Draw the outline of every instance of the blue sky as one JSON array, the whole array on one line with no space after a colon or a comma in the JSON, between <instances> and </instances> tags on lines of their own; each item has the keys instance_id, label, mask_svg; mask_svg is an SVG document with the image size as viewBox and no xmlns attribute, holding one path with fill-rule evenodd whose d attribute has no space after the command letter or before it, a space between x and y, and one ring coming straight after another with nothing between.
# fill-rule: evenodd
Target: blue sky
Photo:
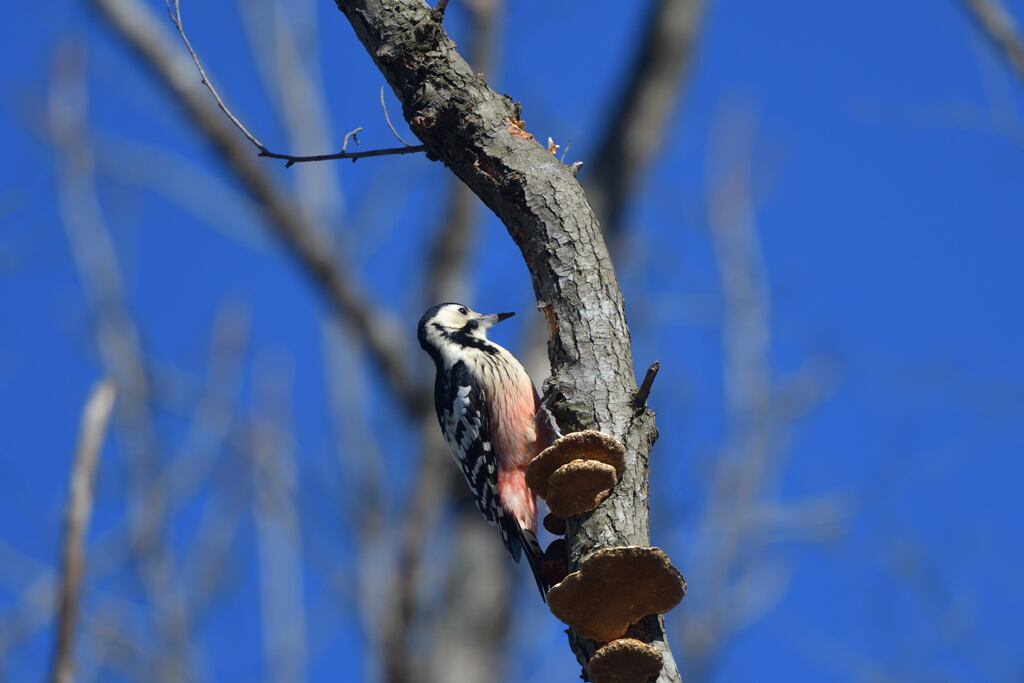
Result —
<instances>
[{"instance_id":1,"label":"blue sky","mask_svg":"<svg viewBox=\"0 0 1024 683\"><path fill-rule=\"evenodd\" d=\"M783 380L809 359L820 359L836 376L827 399L787 428L787 467L773 487L783 501L827 493L846 501L843 533L827 542L774 544L764 552L791 577L780 600L727 644L712 679L862 680L878 670L897 680L1016 680L1024 669L1019 652L1020 575L1024 562L1019 530L1024 418L1022 226L1024 90L954 2L909 3L718 0L711 2L690 83L628 217L633 249L619 264L638 368L658 358L664 367L651 397L662 435L653 455L653 540L673 554L685 575L694 519L707 495L704 473L724 434L719 279L707 227L708 159L715 154L716 125L731 115L750 122L756 223L771 300L772 370ZM0 540L25 561L0 571L0 615L38 565L53 563L79 409L100 368L89 332L89 315L55 203L54 156L39 127L52 55L63 40L84 43L90 91L90 121L101 149L100 196L113 232L131 306L150 357L187 388L206 369L211 324L225 302L243 302L252 319L247 367L270 354L292 368L291 414L301 490L333 447L323 374L324 302L239 199L214 159L105 29L76 2L21 4L0 29L6 57L0 64L5 163L0 174ZM496 86L522 102L530 131L571 145L570 157L586 161L642 17L643 3L526 1L507 6ZM443 167L414 156L338 164L340 213L328 228L347 247L367 289L404 321L410 344L420 312L421 257L440 212L448 175ZM262 85L233 2L185 4L191 36L227 97L269 146L283 147L284 133ZM363 147L393 144L376 101L382 81L332 2L318 2L321 65L334 131L364 126ZM210 680L250 680L261 672L258 593L250 563L252 540L241 543L238 586L202 630L209 651L224 652ZM494 217L486 217L475 261L474 308L532 312L530 281L516 249ZM310 681L363 676L357 620L348 614L327 616L309 667ZM575 667L554 619L525 608L519 617L539 634L535 661L512 672L567 681ZM164 149L211 177L204 221L166 197L168 164L152 150ZM116 525L124 511L117 439L104 451L93 536ZM371 420L403 486L413 467L399 457L411 437L393 405L375 395ZM45 631L6 657L12 681L42 675L49 639ZM169 414L160 423L170 443L181 438L182 417ZM520 319L496 336L514 347L523 326ZM466 25L455 2L450 25L458 38ZM311 604L323 588L311 577L306 584ZM181 515L182 536L195 517ZM253 400L247 379L240 401ZM300 175L275 168L290 183Z\"/></svg>"}]
</instances>

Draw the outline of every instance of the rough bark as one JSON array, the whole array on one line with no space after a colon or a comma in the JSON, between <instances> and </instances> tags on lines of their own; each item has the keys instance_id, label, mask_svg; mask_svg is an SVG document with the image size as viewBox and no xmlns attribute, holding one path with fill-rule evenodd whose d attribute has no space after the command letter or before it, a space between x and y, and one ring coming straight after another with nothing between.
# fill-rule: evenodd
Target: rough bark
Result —
<instances>
[{"instance_id":1,"label":"rough bark","mask_svg":"<svg viewBox=\"0 0 1024 683\"><path fill-rule=\"evenodd\" d=\"M576 567L582 558L600 547L648 544L648 455L657 434L651 412L634 413L635 377L622 297L598 222L574 175L521 128L519 107L508 97L494 92L464 61L440 24L441 15L419 0L338 0L337 4L402 103L405 119L426 147L431 158L442 160L503 222L520 249L530 271L537 301L548 322L551 371L546 390L559 393L552 408L564 432L593 428L619 437L627 445L627 472L613 494L594 513L573 521L566 532L571 564ZM680 681L660 620L651 617L641 625L645 637L662 651L666 663L659 681ZM576 656L583 662L593 653L592 645L569 634Z\"/></svg>"}]
</instances>

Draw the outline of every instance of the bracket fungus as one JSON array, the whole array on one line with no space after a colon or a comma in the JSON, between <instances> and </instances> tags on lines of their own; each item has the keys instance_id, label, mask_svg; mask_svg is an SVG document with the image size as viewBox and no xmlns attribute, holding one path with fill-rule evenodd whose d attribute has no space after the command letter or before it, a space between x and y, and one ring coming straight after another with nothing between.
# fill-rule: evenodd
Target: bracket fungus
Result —
<instances>
[{"instance_id":1,"label":"bracket fungus","mask_svg":"<svg viewBox=\"0 0 1024 683\"><path fill-rule=\"evenodd\" d=\"M608 642L622 637L630 626L647 615L664 613L676 606L685 594L686 586L684 579L660 548L629 546L603 549L594 552L583 561L579 570L570 574L548 592L548 605L553 614L586 638L601 642Z\"/></svg>"},{"instance_id":2,"label":"bracket fungus","mask_svg":"<svg viewBox=\"0 0 1024 683\"><path fill-rule=\"evenodd\" d=\"M566 435L556 440L554 444L543 451L530 463L526 474L528 486L547 502L552 514L563 519L594 510L608 495L622 476L625 466L623 445L613 437L593 430L587 430Z\"/></svg>"},{"instance_id":3,"label":"bracket fungus","mask_svg":"<svg viewBox=\"0 0 1024 683\"><path fill-rule=\"evenodd\" d=\"M562 581L568 573L566 550L566 544L564 539L558 538L552 542L544 552L539 565L541 575L549 586L554 585Z\"/></svg>"},{"instance_id":4,"label":"bracket fungus","mask_svg":"<svg viewBox=\"0 0 1024 683\"><path fill-rule=\"evenodd\" d=\"M632 638L623 638L606 644L600 647L589 661L587 668L591 683L646 683L658 675L661 670L663 659L661 653L651 645Z\"/></svg>"},{"instance_id":5,"label":"bracket fungus","mask_svg":"<svg viewBox=\"0 0 1024 683\"><path fill-rule=\"evenodd\" d=\"M545 529L553 535L558 536L564 536L566 532L566 523L564 519L549 513L543 518L543 525Z\"/></svg>"}]
</instances>

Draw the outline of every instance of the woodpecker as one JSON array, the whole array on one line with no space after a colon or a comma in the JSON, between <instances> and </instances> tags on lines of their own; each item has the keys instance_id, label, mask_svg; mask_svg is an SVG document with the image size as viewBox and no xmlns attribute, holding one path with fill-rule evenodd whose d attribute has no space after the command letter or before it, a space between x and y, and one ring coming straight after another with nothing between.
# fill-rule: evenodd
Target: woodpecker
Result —
<instances>
[{"instance_id":1,"label":"woodpecker","mask_svg":"<svg viewBox=\"0 0 1024 683\"><path fill-rule=\"evenodd\" d=\"M536 389L522 364L506 349L487 339L487 330L514 313L480 314L459 303L444 303L427 309L418 326L419 343L435 362L435 406L442 433L465 477L477 507L487 521L497 526L507 551L516 563L524 553L544 600L548 587L540 572L541 551L537 539L536 495L527 487L525 472L530 461L553 441L555 428L550 426Z\"/></svg>"}]
</instances>

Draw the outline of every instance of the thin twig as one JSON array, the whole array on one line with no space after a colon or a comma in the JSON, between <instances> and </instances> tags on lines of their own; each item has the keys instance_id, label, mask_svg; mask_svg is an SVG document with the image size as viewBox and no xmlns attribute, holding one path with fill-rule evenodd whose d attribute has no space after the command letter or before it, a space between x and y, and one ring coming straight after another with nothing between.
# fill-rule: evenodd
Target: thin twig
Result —
<instances>
[{"instance_id":1,"label":"thin twig","mask_svg":"<svg viewBox=\"0 0 1024 683\"><path fill-rule=\"evenodd\" d=\"M109 423L117 390L111 380L105 379L94 386L83 410L70 483L68 501L65 514L56 638L50 679L51 683L71 683L73 677L75 628L78 614L81 584L85 564L84 539L93 507L93 487L101 448Z\"/></svg>"},{"instance_id":2,"label":"thin twig","mask_svg":"<svg viewBox=\"0 0 1024 683\"><path fill-rule=\"evenodd\" d=\"M655 379L660 369L660 362L655 360L648 369L634 399L634 407L637 413L642 412L646 405Z\"/></svg>"},{"instance_id":3,"label":"thin twig","mask_svg":"<svg viewBox=\"0 0 1024 683\"><path fill-rule=\"evenodd\" d=\"M350 141L350 140L356 142L358 145L358 133L362 132L362 127L358 127L345 134L343 141L341 152L347 151L347 147Z\"/></svg>"},{"instance_id":4,"label":"thin twig","mask_svg":"<svg viewBox=\"0 0 1024 683\"><path fill-rule=\"evenodd\" d=\"M336 130L326 98L319 59L312 58L320 52L320 30L314 16L315 0L294 0L286 3L276 0L234 0L243 22L250 50L272 100L278 109L285 138L280 145L290 150L336 150ZM301 210L319 225L338 225L344 221L345 195L339 183L337 164L304 164L294 185L294 195Z\"/></svg>"},{"instance_id":5,"label":"thin twig","mask_svg":"<svg viewBox=\"0 0 1024 683\"><path fill-rule=\"evenodd\" d=\"M339 264L343 261L336 246L328 244L261 163L249 153L250 149L205 94L194 85L192 68L179 57L170 35L161 30L157 17L140 0L90 0L106 23L138 56L154 77L188 116L195 129L216 151L223 162L244 188L254 196L268 217L268 225L287 247L305 272L321 289L339 314L354 330L407 414L417 417L429 407L429 395L415 379L407 367L409 355L389 316L370 298L350 271Z\"/></svg>"},{"instance_id":6,"label":"thin twig","mask_svg":"<svg viewBox=\"0 0 1024 683\"><path fill-rule=\"evenodd\" d=\"M407 147L412 147L401 136L397 131L393 124L389 116L385 101L384 90L383 84L380 89L380 102L387 125L393 134L401 143Z\"/></svg>"},{"instance_id":7,"label":"thin twig","mask_svg":"<svg viewBox=\"0 0 1024 683\"><path fill-rule=\"evenodd\" d=\"M340 152L328 154L302 156L273 152L258 139L227 106L209 77L197 53L194 49L184 29L179 0L165 0L169 16L181 38L201 78L201 82L214 98L219 109L258 151L259 156L287 161L286 168L298 163L350 159L354 161L364 158L408 154L422 152L426 149L424 145L408 146L398 148L388 148L349 153L344 146ZM395 131L389 119L387 124Z\"/></svg>"},{"instance_id":8,"label":"thin twig","mask_svg":"<svg viewBox=\"0 0 1024 683\"><path fill-rule=\"evenodd\" d=\"M265 149L260 149L259 156L269 158L286 160L285 166L289 167L298 163L351 159L353 162L363 158L419 153L427 150L424 145L412 146L376 149L357 152L351 152L342 151L330 154L299 156L272 152Z\"/></svg>"},{"instance_id":9,"label":"thin twig","mask_svg":"<svg viewBox=\"0 0 1024 683\"><path fill-rule=\"evenodd\" d=\"M987 37L1002 53L1020 80L1024 83L1024 44L1012 15L996 0L963 0L967 10L976 21Z\"/></svg>"},{"instance_id":10,"label":"thin twig","mask_svg":"<svg viewBox=\"0 0 1024 683\"><path fill-rule=\"evenodd\" d=\"M192 45L183 27L179 0L165 0L169 15L177 30L201 78L201 82L213 96L219 108L231 121L236 128L255 146L262 152L266 150L265 146L254 136L226 105L208 76L202 63Z\"/></svg>"},{"instance_id":11,"label":"thin twig","mask_svg":"<svg viewBox=\"0 0 1024 683\"><path fill-rule=\"evenodd\" d=\"M450 0L438 0L438 1L435 7L435 11L439 16L443 18Z\"/></svg>"}]
</instances>

